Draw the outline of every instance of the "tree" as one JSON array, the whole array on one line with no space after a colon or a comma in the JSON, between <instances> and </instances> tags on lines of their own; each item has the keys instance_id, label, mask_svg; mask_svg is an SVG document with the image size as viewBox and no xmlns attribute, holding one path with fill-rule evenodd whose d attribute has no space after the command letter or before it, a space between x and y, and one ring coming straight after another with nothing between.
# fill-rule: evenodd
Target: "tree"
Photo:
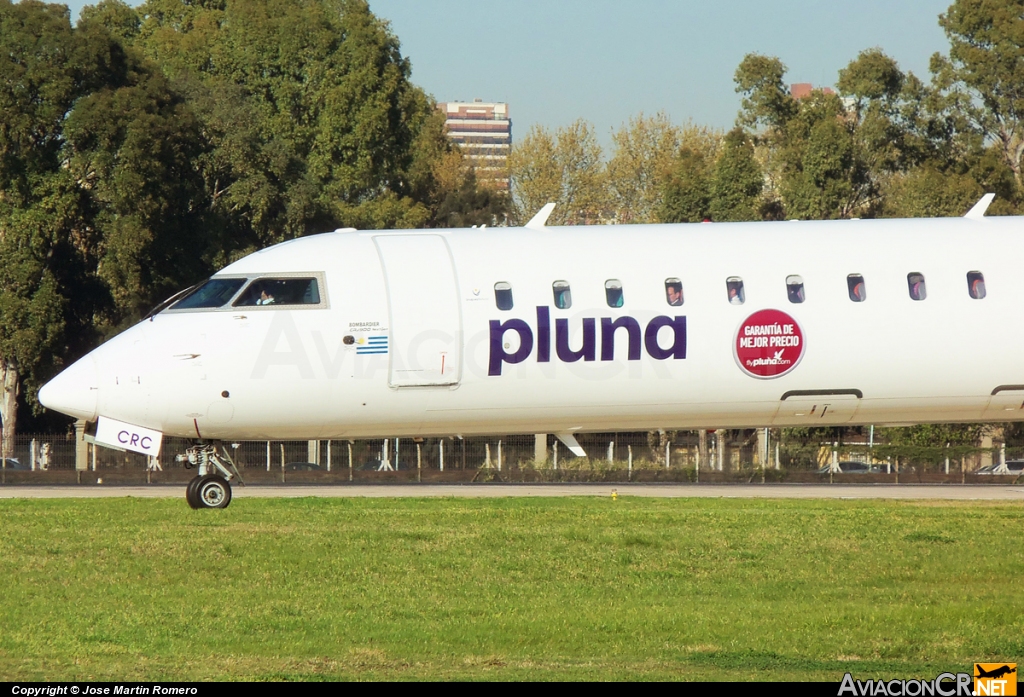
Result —
<instances>
[{"instance_id":1,"label":"tree","mask_svg":"<svg viewBox=\"0 0 1024 697\"><path fill-rule=\"evenodd\" d=\"M1004 162L1012 171L1019 187L1023 183L1021 159L1024 154L1024 3L1019 0L956 0L938 20L951 43L948 58L936 53L932 58L931 65L935 85L949 100L950 106L966 118L968 126L996 144Z\"/></svg>"},{"instance_id":2,"label":"tree","mask_svg":"<svg viewBox=\"0 0 1024 697\"><path fill-rule=\"evenodd\" d=\"M674 169L663 186L662 200L658 210L659 221L665 223L699 222L710 218L711 188L710 166L702 152L685 146L679 153Z\"/></svg>"},{"instance_id":3,"label":"tree","mask_svg":"<svg viewBox=\"0 0 1024 697\"><path fill-rule=\"evenodd\" d=\"M0 406L7 456L12 448L19 401L35 405L35 389L66 358L78 357L102 334L140 314L153 300L202 274L202 181L192 163L203 150L198 125L161 75L112 36L102 22L85 19L74 29L64 6L0 1L0 123L0 265L0 374L5 390Z\"/></svg>"},{"instance_id":4,"label":"tree","mask_svg":"<svg viewBox=\"0 0 1024 697\"><path fill-rule=\"evenodd\" d=\"M581 119L568 126L553 132L535 125L523 140L512 148L509 157L509 168L512 192L511 218L515 224L524 224L546 203L553 202L557 204L549 222L554 225L592 224L598 222L607 212L608 200L605 168L601 158L602 152L590 125Z\"/></svg>"},{"instance_id":5,"label":"tree","mask_svg":"<svg viewBox=\"0 0 1024 697\"><path fill-rule=\"evenodd\" d=\"M230 256L282 240L335 227L416 227L429 222L430 162L417 161L417 157L437 157L440 151L430 143L443 134L443 124L434 115L434 104L409 81L410 66L386 24L372 15L365 0L265 0L258 2L191 3L184 0L149 0L137 10L142 22L134 43L159 64L199 117L212 147L201 163L213 209L229 234L220 246L236 250Z\"/></svg>"},{"instance_id":6,"label":"tree","mask_svg":"<svg viewBox=\"0 0 1024 697\"><path fill-rule=\"evenodd\" d=\"M663 112L650 117L639 114L613 134L615 150L607 166L609 190L617 219L624 223L647 223L656 222L658 209L665 183L674 165L674 157L680 146L680 130L672 124Z\"/></svg>"},{"instance_id":7,"label":"tree","mask_svg":"<svg viewBox=\"0 0 1024 697\"><path fill-rule=\"evenodd\" d=\"M63 156L69 171L82 191L83 215L93 231L95 243L89 251L99 280L106 288L112 304L103 318L112 325L135 321L157 302L206 275L209 241L205 233L208 202L197 163L206 151L199 121L159 71L128 54L124 79L118 84L105 86L80 99L65 121ZM89 24L84 19L78 30L88 32Z\"/></svg>"},{"instance_id":8,"label":"tree","mask_svg":"<svg viewBox=\"0 0 1024 697\"><path fill-rule=\"evenodd\" d=\"M760 197L764 183L761 168L755 157L753 141L741 128L736 128L725 136L720 156L715 164L713 176L710 183L710 204L709 209L712 220L720 222L731 221L750 221L760 219L759 209Z\"/></svg>"},{"instance_id":9,"label":"tree","mask_svg":"<svg viewBox=\"0 0 1024 697\"><path fill-rule=\"evenodd\" d=\"M462 172L457 188L447 193L437 208L434 221L437 227L457 228L486 225L493 226L503 222L505 211L505 196L493 188L485 185L481 186L478 182L474 171L470 167Z\"/></svg>"},{"instance_id":10,"label":"tree","mask_svg":"<svg viewBox=\"0 0 1024 697\"><path fill-rule=\"evenodd\" d=\"M798 105L786 88L784 79L787 68L778 58L748 53L735 71L734 80L737 92L742 94L741 111L738 120L740 125L752 129L784 129L788 122L798 111Z\"/></svg>"},{"instance_id":11,"label":"tree","mask_svg":"<svg viewBox=\"0 0 1024 697\"><path fill-rule=\"evenodd\" d=\"M857 123L836 95L817 90L809 97L798 101L788 94L784 87L785 66L777 59L752 54L745 57L735 73L736 90L743 94L743 108L738 121L741 126L762 129L755 135L756 140L773 152L772 161L778 172L773 176L788 217L820 219L849 217L870 212L870 207L877 197L877 184L872 178L856 138Z\"/></svg>"}]
</instances>

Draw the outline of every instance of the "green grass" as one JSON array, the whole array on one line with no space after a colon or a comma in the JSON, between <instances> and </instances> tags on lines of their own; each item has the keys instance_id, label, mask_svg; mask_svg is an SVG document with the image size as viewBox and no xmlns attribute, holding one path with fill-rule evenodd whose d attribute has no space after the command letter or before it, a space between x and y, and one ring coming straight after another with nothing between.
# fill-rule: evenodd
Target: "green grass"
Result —
<instances>
[{"instance_id":1,"label":"green grass","mask_svg":"<svg viewBox=\"0 0 1024 697\"><path fill-rule=\"evenodd\" d=\"M1024 660L1024 560L1020 552L1021 504L788 500L624 499L238 499L225 511L190 511L182 499L0 500L0 680L341 679L838 679L849 669L858 677L934 677L939 671L967 671L974 660Z\"/></svg>"}]
</instances>

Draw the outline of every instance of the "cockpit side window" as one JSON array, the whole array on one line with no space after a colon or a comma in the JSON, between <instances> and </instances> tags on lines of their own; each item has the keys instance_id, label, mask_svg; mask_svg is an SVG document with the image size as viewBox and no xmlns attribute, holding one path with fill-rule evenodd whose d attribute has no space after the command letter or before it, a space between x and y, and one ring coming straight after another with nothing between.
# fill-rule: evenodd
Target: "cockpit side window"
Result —
<instances>
[{"instance_id":1,"label":"cockpit side window","mask_svg":"<svg viewBox=\"0 0 1024 697\"><path fill-rule=\"evenodd\" d=\"M260 278L253 281L243 292L234 304L234 307L308 305L318 305L321 301L317 278Z\"/></svg>"},{"instance_id":2,"label":"cockpit side window","mask_svg":"<svg viewBox=\"0 0 1024 697\"><path fill-rule=\"evenodd\" d=\"M241 278L233 278L227 279L211 278L183 298L172 305L169 309L174 310L218 308L228 303L247 279Z\"/></svg>"}]
</instances>

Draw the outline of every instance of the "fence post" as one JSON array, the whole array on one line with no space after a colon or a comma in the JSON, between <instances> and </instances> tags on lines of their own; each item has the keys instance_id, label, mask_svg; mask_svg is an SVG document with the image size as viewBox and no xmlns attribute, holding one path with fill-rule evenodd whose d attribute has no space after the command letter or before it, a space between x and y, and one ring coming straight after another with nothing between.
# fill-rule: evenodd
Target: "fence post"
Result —
<instances>
[{"instance_id":1,"label":"fence post","mask_svg":"<svg viewBox=\"0 0 1024 697\"><path fill-rule=\"evenodd\" d=\"M353 481L353 443L350 439L347 444L348 461L349 477L349 482Z\"/></svg>"},{"instance_id":2,"label":"fence post","mask_svg":"<svg viewBox=\"0 0 1024 697\"><path fill-rule=\"evenodd\" d=\"M499 440L498 442L497 465L497 469L500 473L502 469L502 440Z\"/></svg>"},{"instance_id":3,"label":"fence post","mask_svg":"<svg viewBox=\"0 0 1024 697\"><path fill-rule=\"evenodd\" d=\"M444 440L443 437L439 441L439 467L441 472L445 471L444 470L444 451L443 444Z\"/></svg>"},{"instance_id":4,"label":"fence post","mask_svg":"<svg viewBox=\"0 0 1024 697\"><path fill-rule=\"evenodd\" d=\"M534 439L534 455L535 467L547 461L547 434L535 434Z\"/></svg>"},{"instance_id":5,"label":"fence post","mask_svg":"<svg viewBox=\"0 0 1024 697\"><path fill-rule=\"evenodd\" d=\"M327 471L330 472L331 470L331 453L332 455L331 446L331 440L327 440L327 461L326 463L327 467Z\"/></svg>"},{"instance_id":6,"label":"fence post","mask_svg":"<svg viewBox=\"0 0 1024 697\"><path fill-rule=\"evenodd\" d=\"M633 461L632 450L631 445L627 445L628 457L628 478L631 482L632 473L633 469Z\"/></svg>"},{"instance_id":7,"label":"fence post","mask_svg":"<svg viewBox=\"0 0 1024 697\"><path fill-rule=\"evenodd\" d=\"M553 469L556 470L558 469L558 440L555 440L553 446Z\"/></svg>"},{"instance_id":8,"label":"fence post","mask_svg":"<svg viewBox=\"0 0 1024 697\"><path fill-rule=\"evenodd\" d=\"M665 448L665 460L666 462L665 467L667 471L670 467L670 443L666 441Z\"/></svg>"},{"instance_id":9,"label":"fence post","mask_svg":"<svg viewBox=\"0 0 1024 697\"><path fill-rule=\"evenodd\" d=\"M950 444L948 441L946 445L945 464L945 474L948 475L949 473L949 464L950 466L949 451Z\"/></svg>"},{"instance_id":10,"label":"fence post","mask_svg":"<svg viewBox=\"0 0 1024 697\"><path fill-rule=\"evenodd\" d=\"M271 470L271 442L268 440L266 443L266 467L268 474Z\"/></svg>"},{"instance_id":11,"label":"fence post","mask_svg":"<svg viewBox=\"0 0 1024 697\"><path fill-rule=\"evenodd\" d=\"M417 462L417 482L421 482L422 458L421 447L421 443L416 442Z\"/></svg>"},{"instance_id":12,"label":"fence post","mask_svg":"<svg viewBox=\"0 0 1024 697\"><path fill-rule=\"evenodd\" d=\"M281 482L285 483L286 478L285 471L285 446L283 442L280 444L281 464Z\"/></svg>"},{"instance_id":13,"label":"fence post","mask_svg":"<svg viewBox=\"0 0 1024 697\"><path fill-rule=\"evenodd\" d=\"M770 460L770 431L766 426L764 429L764 446L761 459L761 481L763 485L766 481L766 470Z\"/></svg>"},{"instance_id":14,"label":"fence post","mask_svg":"<svg viewBox=\"0 0 1024 697\"><path fill-rule=\"evenodd\" d=\"M485 460L484 467L487 469L491 469L491 460L490 447L489 443L485 443Z\"/></svg>"}]
</instances>

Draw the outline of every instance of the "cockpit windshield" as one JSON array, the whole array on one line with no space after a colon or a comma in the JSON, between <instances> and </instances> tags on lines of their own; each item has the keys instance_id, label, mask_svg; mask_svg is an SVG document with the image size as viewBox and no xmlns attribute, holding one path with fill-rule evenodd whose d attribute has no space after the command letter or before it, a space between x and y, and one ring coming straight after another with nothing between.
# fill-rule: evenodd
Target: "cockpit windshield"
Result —
<instances>
[{"instance_id":1,"label":"cockpit windshield","mask_svg":"<svg viewBox=\"0 0 1024 697\"><path fill-rule=\"evenodd\" d=\"M271 305L317 305L321 302L318 284L316 278L261 278L253 281L234 304L235 307L241 307Z\"/></svg>"},{"instance_id":2,"label":"cockpit windshield","mask_svg":"<svg viewBox=\"0 0 1024 697\"><path fill-rule=\"evenodd\" d=\"M208 309L221 307L231 300L245 282L246 278L211 278L169 308L171 310L200 309Z\"/></svg>"}]
</instances>

